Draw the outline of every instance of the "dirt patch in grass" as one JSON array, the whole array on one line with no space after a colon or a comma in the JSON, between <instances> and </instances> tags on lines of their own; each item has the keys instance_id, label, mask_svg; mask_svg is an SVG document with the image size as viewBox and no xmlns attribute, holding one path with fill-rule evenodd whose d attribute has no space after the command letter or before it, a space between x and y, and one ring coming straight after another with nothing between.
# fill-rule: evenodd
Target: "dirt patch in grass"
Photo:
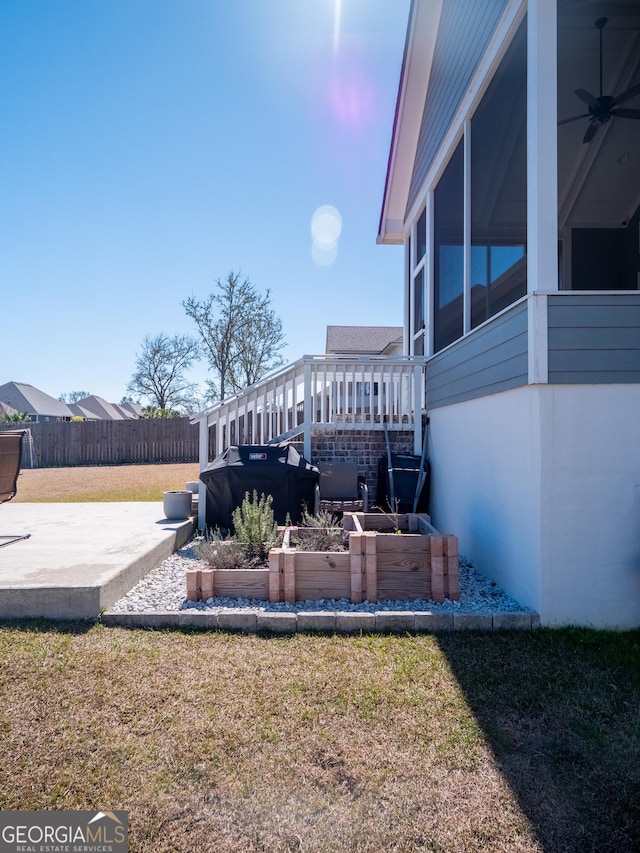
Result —
<instances>
[{"instance_id":1,"label":"dirt patch in grass","mask_svg":"<svg viewBox=\"0 0 640 853\"><path fill-rule=\"evenodd\" d=\"M202 633L173 633L78 627L0 627L0 809L123 809L129 812L130 851L172 853L199 851L304 851L308 853L405 851L528 852L632 850L640 831L638 811L640 751L640 634L589 634L597 649L563 633L397 637L266 637Z\"/></svg>"},{"instance_id":2,"label":"dirt patch in grass","mask_svg":"<svg viewBox=\"0 0 640 853\"><path fill-rule=\"evenodd\" d=\"M186 482L199 480L199 467L197 463L179 464L170 464L24 469L19 474L15 502L89 502L152 501L162 500L163 491L185 488Z\"/></svg>"}]
</instances>

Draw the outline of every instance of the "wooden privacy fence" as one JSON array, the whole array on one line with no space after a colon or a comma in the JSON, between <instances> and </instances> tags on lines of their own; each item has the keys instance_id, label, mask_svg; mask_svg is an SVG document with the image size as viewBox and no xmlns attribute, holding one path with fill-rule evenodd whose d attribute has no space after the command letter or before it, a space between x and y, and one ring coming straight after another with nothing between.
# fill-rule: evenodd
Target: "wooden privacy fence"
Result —
<instances>
[{"instance_id":1,"label":"wooden privacy fence","mask_svg":"<svg viewBox=\"0 0 640 853\"><path fill-rule=\"evenodd\" d=\"M171 419L147 419L120 421L50 422L24 424L31 432L33 443L33 467L59 467L89 465L105 465L172 462L198 462L199 427L191 424L188 417ZM16 428L16 424L6 424L6 429Z\"/></svg>"}]
</instances>

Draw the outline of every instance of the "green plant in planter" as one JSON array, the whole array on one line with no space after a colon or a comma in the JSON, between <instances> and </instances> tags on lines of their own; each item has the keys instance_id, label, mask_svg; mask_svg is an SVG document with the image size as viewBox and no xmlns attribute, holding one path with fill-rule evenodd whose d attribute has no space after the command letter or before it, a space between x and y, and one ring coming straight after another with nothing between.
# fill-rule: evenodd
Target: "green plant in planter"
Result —
<instances>
[{"instance_id":1,"label":"green plant in planter","mask_svg":"<svg viewBox=\"0 0 640 853\"><path fill-rule=\"evenodd\" d=\"M278 529L272 506L273 500L271 495L261 494L259 498L255 489L251 500L248 491L241 505L234 510L232 516L236 539L244 548L248 555L266 559L270 548L276 544L278 537Z\"/></svg>"},{"instance_id":2,"label":"green plant in planter","mask_svg":"<svg viewBox=\"0 0 640 853\"><path fill-rule=\"evenodd\" d=\"M321 511L315 515L310 514L307 510L303 509L296 545L300 550L311 551L341 551L348 550L348 534L342 527L338 516L328 511Z\"/></svg>"},{"instance_id":3,"label":"green plant in planter","mask_svg":"<svg viewBox=\"0 0 640 853\"><path fill-rule=\"evenodd\" d=\"M302 507L301 526L325 529L330 529L341 528L341 521L338 515L326 510L321 510L316 514L310 514L306 507Z\"/></svg>"},{"instance_id":4,"label":"green plant in planter","mask_svg":"<svg viewBox=\"0 0 640 853\"><path fill-rule=\"evenodd\" d=\"M372 508L378 511L387 517L391 521L395 534L401 534L404 532L400 529L399 516L399 507L400 503L398 499L395 500L395 511L387 512L384 508L375 506Z\"/></svg>"},{"instance_id":5,"label":"green plant in planter","mask_svg":"<svg viewBox=\"0 0 640 853\"><path fill-rule=\"evenodd\" d=\"M207 562L212 569L230 569L243 567L246 561L246 555L244 547L232 537L223 538L218 531L210 531L206 535L196 539L193 546L195 552L199 558Z\"/></svg>"}]
</instances>

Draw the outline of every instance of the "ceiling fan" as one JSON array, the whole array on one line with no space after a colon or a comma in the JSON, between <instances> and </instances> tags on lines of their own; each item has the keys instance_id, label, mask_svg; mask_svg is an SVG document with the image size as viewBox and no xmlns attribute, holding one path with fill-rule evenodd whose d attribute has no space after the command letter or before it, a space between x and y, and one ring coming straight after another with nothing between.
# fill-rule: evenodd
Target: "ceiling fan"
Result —
<instances>
[{"instance_id":1,"label":"ceiling fan","mask_svg":"<svg viewBox=\"0 0 640 853\"><path fill-rule=\"evenodd\" d=\"M603 62L603 30L608 20L605 16L595 20L595 27L599 30L600 42L600 95L596 97L584 89L575 90L576 96L588 106L588 112L561 121L557 124L561 125L585 118L589 118L589 124L582 141L587 144L593 139L599 127L607 123L613 118L640 119L640 109L633 109L619 108L620 104L640 94L640 83L633 85L624 92L614 97L602 94Z\"/></svg>"}]
</instances>

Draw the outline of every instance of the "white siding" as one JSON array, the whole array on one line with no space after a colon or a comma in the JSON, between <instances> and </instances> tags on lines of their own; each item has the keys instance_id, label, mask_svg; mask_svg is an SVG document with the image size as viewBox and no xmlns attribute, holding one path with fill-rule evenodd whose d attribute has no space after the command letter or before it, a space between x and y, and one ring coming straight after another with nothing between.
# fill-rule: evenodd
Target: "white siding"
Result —
<instances>
[{"instance_id":1,"label":"white siding","mask_svg":"<svg viewBox=\"0 0 640 853\"><path fill-rule=\"evenodd\" d=\"M637 424L640 419L640 385L620 384L581 386L529 386L436 409L430 415L429 455L432 467L431 513L436 528L459 535L461 553L514 597L539 612L544 625L578 624L621 629L640 626L640 444L637 439Z\"/></svg>"}]
</instances>

